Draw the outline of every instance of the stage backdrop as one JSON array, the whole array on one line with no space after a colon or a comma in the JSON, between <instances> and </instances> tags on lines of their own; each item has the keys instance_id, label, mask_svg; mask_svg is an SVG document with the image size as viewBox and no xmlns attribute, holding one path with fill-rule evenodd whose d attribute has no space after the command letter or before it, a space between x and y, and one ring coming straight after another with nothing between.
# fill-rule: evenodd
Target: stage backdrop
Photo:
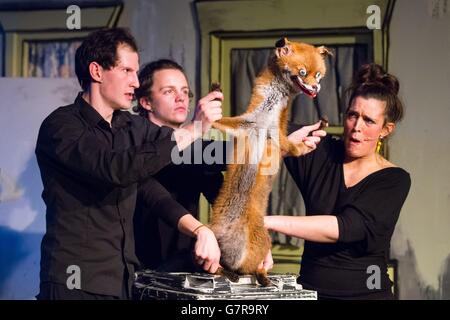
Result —
<instances>
[{"instance_id":1,"label":"stage backdrop","mask_svg":"<svg viewBox=\"0 0 450 320\"><path fill-rule=\"evenodd\" d=\"M66 105L72 103L79 89L76 79L22 78L0 78L0 233L0 299L33 299L38 292L39 278L40 244L45 228L45 207L41 197L42 184L34 152L39 127L43 119L58 106Z\"/></svg>"}]
</instances>

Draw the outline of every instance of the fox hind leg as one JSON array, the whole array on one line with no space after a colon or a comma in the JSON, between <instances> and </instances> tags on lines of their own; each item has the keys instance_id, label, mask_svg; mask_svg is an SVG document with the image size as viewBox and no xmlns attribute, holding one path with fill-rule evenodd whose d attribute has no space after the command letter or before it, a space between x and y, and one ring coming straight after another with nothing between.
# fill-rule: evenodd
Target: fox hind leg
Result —
<instances>
[{"instance_id":1,"label":"fox hind leg","mask_svg":"<svg viewBox=\"0 0 450 320\"><path fill-rule=\"evenodd\" d=\"M215 274L218 275L223 276L230 280L231 282L235 282L235 283L239 281L239 276L238 274L234 272L223 268L224 267L219 267Z\"/></svg>"},{"instance_id":2,"label":"fox hind leg","mask_svg":"<svg viewBox=\"0 0 450 320\"><path fill-rule=\"evenodd\" d=\"M267 273L265 269L263 268L259 268L255 273L256 278L258 282L261 286L266 287L274 285L267 276Z\"/></svg>"}]
</instances>

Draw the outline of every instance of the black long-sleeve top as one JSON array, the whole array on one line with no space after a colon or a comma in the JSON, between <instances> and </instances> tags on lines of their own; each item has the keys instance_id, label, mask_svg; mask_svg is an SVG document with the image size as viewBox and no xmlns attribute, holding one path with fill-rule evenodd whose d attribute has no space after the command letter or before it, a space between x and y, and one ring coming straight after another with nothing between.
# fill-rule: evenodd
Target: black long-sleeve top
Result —
<instances>
[{"instance_id":1,"label":"black long-sleeve top","mask_svg":"<svg viewBox=\"0 0 450 320\"><path fill-rule=\"evenodd\" d=\"M171 141L172 130L166 127L160 128L139 117L126 112L118 111L114 112L111 126L103 119L99 113L82 98L80 93L72 105L58 108L43 121L39 133L36 148L36 155L44 187L42 197L47 207L46 214L47 231L43 238L41 246L41 282L53 282L65 284L71 273L67 272L69 266L76 265L81 271L81 289L92 293L117 296L122 296L125 273L129 273L128 288L132 284L135 266L138 262L135 255L132 217L135 209L138 181L143 180L170 163L172 150L177 147L175 141Z\"/></svg>"},{"instance_id":2,"label":"black long-sleeve top","mask_svg":"<svg viewBox=\"0 0 450 320\"><path fill-rule=\"evenodd\" d=\"M189 213L198 219L198 202L202 193L210 204L215 200L223 182L223 176L221 172L226 169L226 157L225 152L222 153L221 164L193 164L193 160L208 147L224 150L228 147L222 142L205 142L200 144L196 143L185 150L183 154L188 154L187 158L192 160L192 164L170 164L155 175L154 179L150 179L139 185L135 218L136 252L143 268L157 269L178 256L183 263L171 264L171 268L181 268L173 271L193 271L188 257L193 248L194 239L178 231L177 225L180 218Z\"/></svg>"},{"instance_id":3,"label":"black long-sleeve top","mask_svg":"<svg viewBox=\"0 0 450 320\"><path fill-rule=\"evenodd\" d=\"M339 232L338 243L319 243L306 240L301 263L300 281L305 287L317 290L319 294L325 297L344 298L370 297L375 292L388 292L392 286L387 274L387 259L390 248L390 242L400 211L409 191L411 182L409 174L403 169L396 167L385 168L370 174L352 187L345 187L343 170L344 148L343 142L328 136L319 145L315 151L303 157L296 158L290 157L285 159L286 165L303 196L307 215L331 214L337 217ZM368 266L377 266L381 272L380 289L368 289L367 281L374 269ZM369 283L377 284L370 279Z\"/></svg>"}]
</instances>

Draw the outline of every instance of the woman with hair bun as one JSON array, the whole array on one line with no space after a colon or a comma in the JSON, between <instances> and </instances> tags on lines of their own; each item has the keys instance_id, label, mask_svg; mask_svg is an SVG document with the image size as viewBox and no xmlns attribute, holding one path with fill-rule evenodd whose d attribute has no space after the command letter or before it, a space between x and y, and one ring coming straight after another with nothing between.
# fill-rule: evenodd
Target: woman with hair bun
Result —
<instances>
[{"instance_id":1,"label":"woman with hair bun","mask_svg":"<svg viewBox=\"0 0 450 320\"><path fill-rule=\"evenodd\" d=\"M398 97L399 83L395 76L386 73L381 66L374 64L367 64L360 69L349 91L350 95L349 104L345 114L343 138L339 140L328 136L319 144L316 150L302 157L291 157L284 159L287 167L303 196L306 209L306 216L265 216L265 226L270 230L305 239L304 252L302 257L299 281L305 289L317 290L319 299L394 299L387 271L387 260L389 253L391 238L403 204L409 192L411 182L409 173L385 159L379 152L380 144L393 133L397 122L403 118L403 107ZM288 138L294 141L304 138L300 130L291 134Z\"/></svg>"}]
</instances>

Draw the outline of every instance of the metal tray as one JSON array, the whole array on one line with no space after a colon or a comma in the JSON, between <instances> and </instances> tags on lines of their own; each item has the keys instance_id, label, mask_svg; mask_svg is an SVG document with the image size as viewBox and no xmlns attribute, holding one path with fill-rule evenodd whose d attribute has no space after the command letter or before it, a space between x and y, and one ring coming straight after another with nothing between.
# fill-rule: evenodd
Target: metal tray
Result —
<instances>
[{"instance_id":1,"label":"metal tray","mask_svg":"<svg viewBox=\"0 0 450 320\"><path fill-rule=\"evenodd\" d=\"M134 285L133 292L134 298L140 300L247 300L271 299L280 300L317 300L317 291L303 290L302 286L296 283L296 275L290 274L274 274L268 276L274 285L273 286L263 287L259 285L253 276L240 276L239 281L235 283L230 281L225 277L204 273L159 272L148 270L137 272L137 277Z\"/></svg>"}]
</instances>

